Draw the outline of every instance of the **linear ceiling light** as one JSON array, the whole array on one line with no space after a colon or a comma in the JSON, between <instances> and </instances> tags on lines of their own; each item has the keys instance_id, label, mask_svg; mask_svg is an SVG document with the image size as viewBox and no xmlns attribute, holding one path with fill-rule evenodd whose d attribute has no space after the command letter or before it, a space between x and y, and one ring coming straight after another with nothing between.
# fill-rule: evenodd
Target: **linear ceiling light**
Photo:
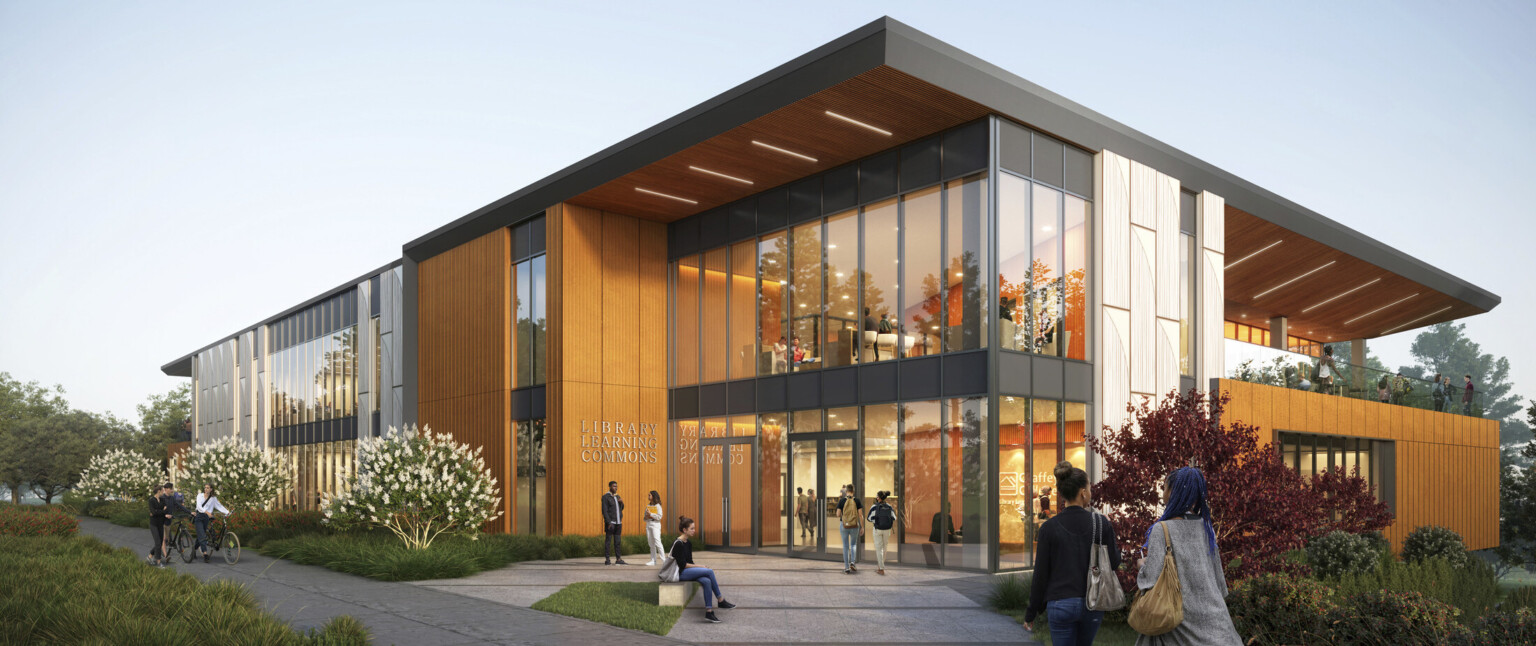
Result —
<instances>
[{"instance_id":1,"label":"linear ceiling light","mask_svg":"<svg viewBox=\"0 0 1536 646\"><path fill-rule=\"evenodd\" d=\"M752 140L752 144L778 152L787 155L813 162L819 162L816 158L784 149L755 140Z\"/></svg>"},{"instance_id":2,"label":"linear ceiling light","mask_svg":"<svg viewBox=\"0 0 1536 646\"><path fill-rule=\"evenodd\" d=\"M1391 333L1425 319L1442 313L1451 309L1452 306L1446 306L1446 307L1403 324L1397 326L1381 333L1383 336Z\"/></svg>"},{"instance_id":3,"label":"linear ceiling light","mask_svg":"<svg viewBox=\"0 0 1536 646\"><path fill-rule=\"evenodd\" d=\"M753 181L737 177L690 165L689 169L699 172L726 179L741 183L748 185L754 185Z\"/></svg>"},{"instance_id":4,"label":"linear ceiling light","mask_svg":"<svg viewBox=\"0 0 1536 646\"><path fill-rule=\"evenodd\" d=\"M831 111L824 111L826 115L870 130L886 136L891 136L892 132L871 125Z\"/></svg>"},{"instance_id":5,"label":"linear ceiling light","mask_svg":"<svg viewBox=\"0 0 1536 646\"><path fill-rule=\"evenodd\" d=\"M1330 266L1338 262L1335 260L1325 264L1280 284L1254 296L1253 299L1257 299L1302 279L1306 277Z\"/></svg>"},{"instance_id":6,"label":"linear ceiling light","mask_svg":"<svg viewBox=\"0 0 1536 646\"><path fill-rule=\"evenodd\" d=\"M670 199L682 202L696 205L698 202L694 200L671 195L650 190L638 187L635 187L635 191Z\"/></svg>"},{"instance_id":7,"label":"linear ceiling light","mask_svg":"<svg viewBox=\"0 0 1536 646\"><path fill-rule=\"evenodd\" d=\"M1344 325L1347 326L1354 322L1367 317L1411 299L1420 294L1416 293L1409 296L1356 317L1345 322Z\"/></svg>"},{"instance_id":8,"label":"linear ceiling light","mask_svg":"<svg viewBox=\"0 0 1536 646\"><path fill-rule=\"evenodd\" d=\"M1348 295L1382 280L1379 276L1378 278L1318 303L1302 310L1303 314L1311 310Z\"/></svg>"},{"instance_id":9,"label":"linear ceiling light","mask_svg":"<svg viewBox=\"0 0 1536 646\"><path fill-rule=\"evenodd\" d=\"M1229 270L1233 267L1266 251L1280 244L1284 240L1279 240L1244 257L1229 264L1224 267L1225 270Z\"/></svg>"}]
</instances>

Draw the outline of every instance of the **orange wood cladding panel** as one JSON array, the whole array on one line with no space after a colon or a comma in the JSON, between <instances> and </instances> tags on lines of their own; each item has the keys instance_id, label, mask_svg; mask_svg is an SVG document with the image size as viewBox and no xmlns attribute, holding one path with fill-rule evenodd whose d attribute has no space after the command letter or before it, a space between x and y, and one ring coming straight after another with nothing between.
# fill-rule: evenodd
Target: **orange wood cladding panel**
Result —
<instances>
[{"instance_id":1,"label":"orange wood cladding panel","mask_svg":"<svg viewBox=\"0 0 1536 646\"><path fill-rule=\"evenodd\" d=\"M560 204L546 211L549 250L548 297L550 305L548 416L550 444L557 474L552 476L554 532L569 534L597 534L603 531L599 501L608 481L618 481L625 504L625 534L643 534L642 511L651 489L667 497L665 454L667 449L667 275L665 225L573 204Z\"/></svg>"},{"instance_id":2,"label":"orange wood cladding panel","mask_svg":"<svg viewBox=\"0 0 1536 646\"><path fill-rule=\"evenodd\" d=\"M1396 520L1385 534L1398 550L1411 529L1426 525L1442 525L1461 533L1470 549L1485 549L1498 545L1499 492L1498 421L1463 416L1222 379L1220 389L1232 397L1223 421L1257 425L1261 442L1275 441L1280 431L1375 438L1396 443Z\"/></svg>"},{"instance_id":3,"label":"orange wood cladding panel","mask_svg":"<svg viewBox=\"0 0 1536 646\"><path fill-rule=\"evenodd\" d=\"M420 263L418 270L418 423L437 433L447 433L459 441L481 448L487 466L501 484L503 516L487 529L504 532L509 528L511 499L506 485L510 482L509 360L510 234L503 228Z\"/></svg>"}]
</instances>

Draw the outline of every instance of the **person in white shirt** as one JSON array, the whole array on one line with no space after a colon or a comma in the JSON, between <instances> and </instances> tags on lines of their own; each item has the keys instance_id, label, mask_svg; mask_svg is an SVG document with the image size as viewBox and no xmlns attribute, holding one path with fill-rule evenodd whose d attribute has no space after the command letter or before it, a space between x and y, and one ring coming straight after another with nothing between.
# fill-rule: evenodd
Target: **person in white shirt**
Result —
<instances>
[{"instance_id":1,"label":"person in white shirt","mask_svg":"<svg viewBox=\"0 0 1536 646\"><path fill-rule=\"evenodd\" d=\"M647 537L651 554L651 560L645 565L652 566L657 564L665 553L661 541L661 524L664 516L659 493L653 490L649 492L649 503L645 509L644 518Z\"/></svg>"},{"instance_id":2,"label":"person in white shirt","mask_svg":"<svg viewBox=\"0 0 1536 646\"><path fill-rule=\"evenodd\" d=\"M210 562L209 551L209 545L207 539L207 528L214 512L222 513L227 516L231 513L218 501L214 486L210 483L206 483L196 499L194 520L197 536L197 548L201 550L205 564Z\"/></svg>"}]
</instances>

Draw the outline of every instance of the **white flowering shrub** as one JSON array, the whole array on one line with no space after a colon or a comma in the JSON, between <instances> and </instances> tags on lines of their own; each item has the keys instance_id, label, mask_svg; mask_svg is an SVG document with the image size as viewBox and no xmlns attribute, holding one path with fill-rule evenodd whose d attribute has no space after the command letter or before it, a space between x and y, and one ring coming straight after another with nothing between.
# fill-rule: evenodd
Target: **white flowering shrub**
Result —
<instances>
[{"instance_id":1,"label":"white flowering shrub","mask_svg":"<svg viewBox=\"0 0 1536 646\"><path fill-rule=\"evenodd\" d=\"M135 452L120 449L116 449L92 458L74 488L76 493L89 499L128 501L145 500L151 493L151 488L163 483L164 475L159 465Z\"/></svg>"},{"instance_id":2,"label":"white flowering shrub","mask_svg":"<svg viewBox=\"0 0 1536 646\"><path fill-rule=\"evenodd\" d=\"M273 502L279 494L289 489L293 479L290 466L277 452L265 451L254 443L245 442L232 436L196 446L184 457L177 486L192 497L202 490L203 484L213 483L219 502L232 511L261 508Z\"/></svg>"},{"instance_id":3,"label":"white flowering shrub","mask_svg":"<svg viewBox=\"0 0 1536 646\"><path fill-rule=\"evenodd\" d=\"M483 524L499 517L497 481L486 468L480 449L456 442L447 434L433 435L427 426L420 432L412 425L402 429L390 428L382 437L359 439L356 475L348 491L324 501L326 522L342 528L361 526L388 528L410 549L426 549L441 534L462 534L476 539Z\"/></svg>"}]
</instances>

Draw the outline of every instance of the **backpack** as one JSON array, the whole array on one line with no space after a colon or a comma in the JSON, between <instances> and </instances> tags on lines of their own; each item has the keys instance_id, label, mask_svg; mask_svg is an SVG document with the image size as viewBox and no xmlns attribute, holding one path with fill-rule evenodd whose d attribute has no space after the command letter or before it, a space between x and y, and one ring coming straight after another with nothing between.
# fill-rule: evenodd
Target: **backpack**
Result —
<instances>
[{"instance_id":1,"label":"backpack","mask_svg":"<svg viewBox=\"0 0 1536 646\"><path fill-rule=\"evenodd\" d=\"M860 527L860 512L856 498L844 498L841 504L840 513L840 518L843 527L848 528Z\"/></svg>"},{"instance_id":2,"label":"backpack","mask_svg":"<svg viewBox=\"0 0 1536 646\"><path fill-rule=\"evenodd\" d=\"M882 530L889 530L894 526L895 516L894 511L888 503L877 503L873 509L873 525L875 529Z\"/></svg>"}]
</instances>

